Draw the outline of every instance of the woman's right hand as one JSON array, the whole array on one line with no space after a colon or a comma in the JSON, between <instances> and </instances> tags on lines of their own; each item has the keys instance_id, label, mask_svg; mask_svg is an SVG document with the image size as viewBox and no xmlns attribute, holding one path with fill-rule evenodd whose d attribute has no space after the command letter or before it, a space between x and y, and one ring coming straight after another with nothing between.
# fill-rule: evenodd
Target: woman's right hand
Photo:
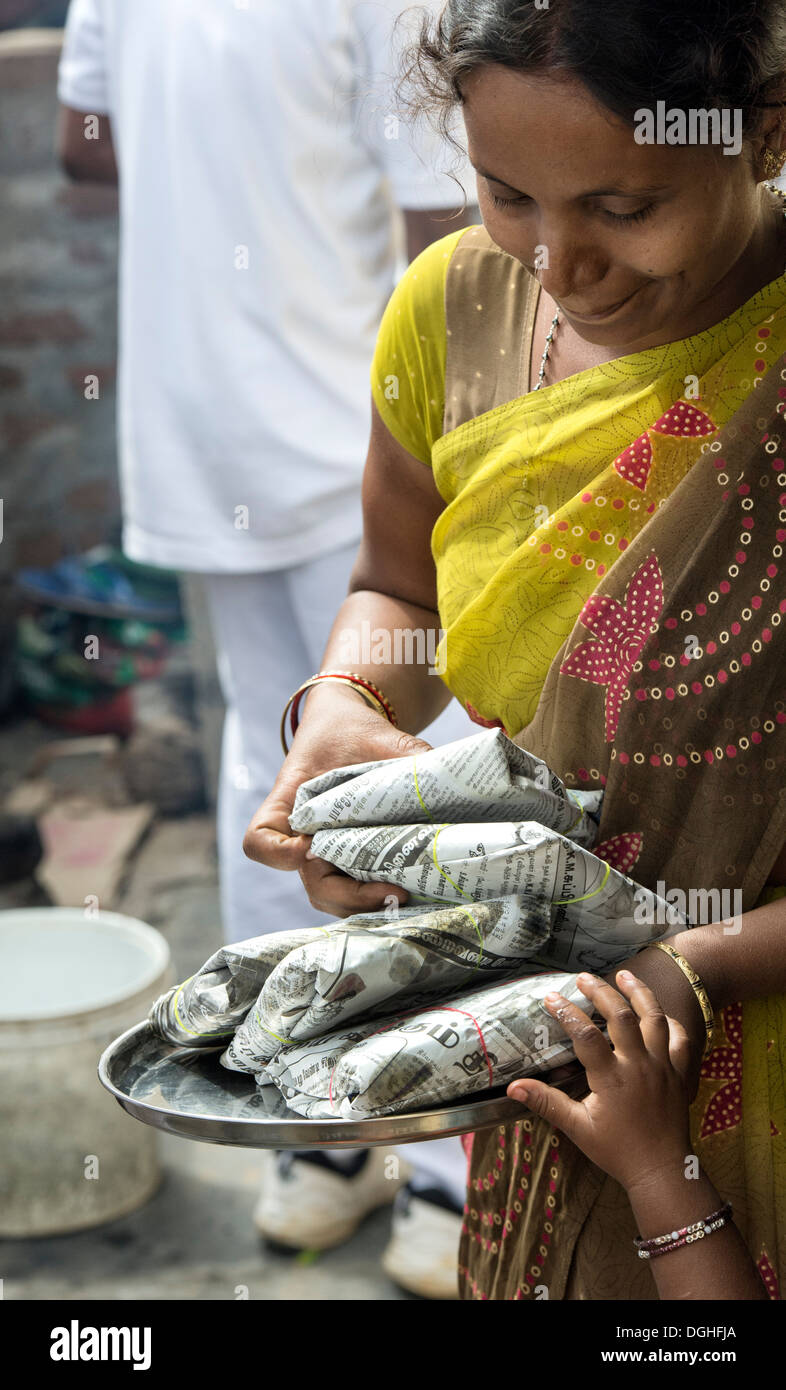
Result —
<instances>
[{"instance_id":1,"label":"woman's right hand","mask_svg":"<svg viewBox=\"0 0 786 1390\"><path fill-rule=\"evenodd\" d=\"M254 816L244 837L244 851L250 859L283 871L298 871L312 906L337 918L359 913L380 910L393 898L405 903L409 895L402 887L390 884L357 881L318 858L308 856L312 837L293 833L288 822L297 789L304 782L328 770L357 763L409 756L431 749L426 741L396 729L381 715L376 713L355 692L327 683L311 689L306 696L305 709L290 751L270 792Z\"/></svg>"}]
</instances>

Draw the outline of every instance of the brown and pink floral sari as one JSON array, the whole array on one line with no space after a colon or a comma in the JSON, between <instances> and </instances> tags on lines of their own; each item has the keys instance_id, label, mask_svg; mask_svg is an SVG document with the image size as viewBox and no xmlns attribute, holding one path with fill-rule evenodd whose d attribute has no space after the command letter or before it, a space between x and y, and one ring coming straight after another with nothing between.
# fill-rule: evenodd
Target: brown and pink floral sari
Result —
<instances>
[{"instance_id":1,"label":"brown and pink floral sari","mask_svg":"<svg viewBox=\"0 0 786 1390\"><path fill-rule=\"evenodd\" d=\"M599 854L643 884L685 891L737 890L742 912L778 895L773 869L786 841L786 587L783 582L786 531L786 277L774 282L709 333L593 368L532 396L524 372L537 292L530 275L477 228L460 240L445 285L448 337L445 434L434 450L434 477L447 505L432 535L447 656L445 682L480 722L500 724L576 788L604 788ZM477 1298L616 1299L657 1298L648 1264L634 1258L632 1213L622 1189L544 1122L523 1111L519 1123L475 1135L459 1270L463 1297ZM786 1271L786 998L774 997L726 1007L691 1110L695 1152L734 1214L773 1299Z\"/></svg>"}]
</instances>

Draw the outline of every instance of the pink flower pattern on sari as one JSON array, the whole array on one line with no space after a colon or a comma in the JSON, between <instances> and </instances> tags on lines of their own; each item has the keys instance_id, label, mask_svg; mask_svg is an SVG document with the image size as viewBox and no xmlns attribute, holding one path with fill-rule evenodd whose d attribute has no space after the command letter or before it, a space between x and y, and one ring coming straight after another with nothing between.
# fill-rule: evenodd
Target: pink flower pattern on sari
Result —
<instances>
[{"instance_id":1,"label":"pink flower pattern on sari","mask_svg":"<svg viewBox=\"0 0 786 1390\"><path fill-rule=\"evenodd\" d=\"M763 1250L756 1263L761 1278L770 1299L774 1301L780 1301L780 1295L779 1282L775 1271L766 1251Z\"/></svg>"},{"instance_id":2,"label":"pink flower pattern on sari","mask_svg":"<svg viewBox=\"0 0 786 1390\"><path fill-rule=\"evenodd\" d=\"M663 608L663 578L657 557L653 551L632 577L626 591L624 605L606 595L591 594L578 617L593 636L574 649L559 668L561 673L607 687L605 710L605 742L613 742L616 735L623 695L635 664L638 660L650 634L651 625L658 620Z\"/></svg>"},{"instance_id":3,"label":"pink flower pattern on sari","mask_svg":"<svg viewBox=\"0 0 786 1390\"><path fill-rule=\"evenodd\" d=\"M594 848L594 854L625 875L629 875L642 851L644 838L642 833L637 831L619 834L610 838Z\"/></svg>"},{"instance_id":4,"label":"pink flower pattern on sari","mask_svg":"<svg viewBox=\"0 0 786 1390\"><path fill-rule=\"evenodd\" d=\"M702 1065L700 1076L702 1080L714 1080L722 1083L714 1093L706 1107L701 1121L700 1138L734 1127L742 1120L742 1007L739 1002L722 1009L722 1024L727 1042L714 1048Z\"/></svg>"},{"instance_id":5,"label":"pink flower pattern on sari","mask_svg":"<svg viewBox=\"0 0 786 1390\"><path fill-rule=\"evenodd\" d=\"M699 438L714 433L717 427L709 416L690 403L678 399L652 426L629 445L614 461L613 466L618 475L643 492L647 488L653 456L650 432L679 437Z\"/></svg>"}]
</instances>

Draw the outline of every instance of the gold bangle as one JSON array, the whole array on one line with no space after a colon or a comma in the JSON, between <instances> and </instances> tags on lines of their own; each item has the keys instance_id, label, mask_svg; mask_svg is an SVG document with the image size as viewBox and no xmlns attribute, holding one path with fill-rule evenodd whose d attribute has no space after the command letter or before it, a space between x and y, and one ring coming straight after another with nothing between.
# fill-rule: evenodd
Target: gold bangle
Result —
<instances>
[{"instance_id":1,"label":"gold bangle","mask_svg":"<svg viewBox=\"0 0 786 1390\"><path fill-rule=\"evenodd\" d=\"M702 1060L706 1059L713 1047L715 1024L714 1012L706 989L700 977L690 964L675 948L664 942L657 942L652 944L669 955L681 970L691 986L699 1004L706 1028L706 1042Z\"/></svg>"},{"instance_id":2,"label":"gold bangle","mask_svg":"<svg viewBox=\"0 0 786 1390\"><path fill-rule=\"evenodd\" d=\"M327 683L334 683L349 687L357 692L369 707L388 718L387 714L381 702L372 693L361 686L335 676L317 674L304 683L291 695L286 704L283 711L280 724L280 738L285 755L288 755L289 749L287 745L285 732L287 715L294 702L309 689L318 684Z\"/></svg>"},{"instance_id":3,"label":"gold bangle","mask_svg":"<svg viewBox=\"0 0 786 1390\"><path fill-rule=\"evenodd\" d=\"M398 719L394 708L380 688L370 681L368 677L361 676L356 673L333 668L323 674L327 677L343 677L357 688L365 690L377 699L387 719L394 727L398 727Z\"/></svg>"}]
</instances>

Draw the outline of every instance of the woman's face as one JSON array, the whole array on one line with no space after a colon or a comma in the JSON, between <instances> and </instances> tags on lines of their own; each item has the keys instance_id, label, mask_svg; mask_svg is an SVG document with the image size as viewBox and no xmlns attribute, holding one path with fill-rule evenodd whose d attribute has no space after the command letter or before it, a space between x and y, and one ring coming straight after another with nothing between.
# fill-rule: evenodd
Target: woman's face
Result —
<instances>
[{"instance_id":1,"label":"woman's face","mask_svg":"<svg viewBox=\"0 0 786 1390\"><path fill-rule=\"evenodd\" d=\"M639 145L634 138L634 127L613 116L576 80L528 76L503 67L487 65L462 81L470 159L478 172L479 200L485 226L495 242L534 272L540 246L540 282L581 338L592 344L631 351L689 336L719 321L784 270L781 231L744 155L728 156L706 145ZM608 316L590 321L591 317L609 309Z\"/></svg>"}]
</instances>

